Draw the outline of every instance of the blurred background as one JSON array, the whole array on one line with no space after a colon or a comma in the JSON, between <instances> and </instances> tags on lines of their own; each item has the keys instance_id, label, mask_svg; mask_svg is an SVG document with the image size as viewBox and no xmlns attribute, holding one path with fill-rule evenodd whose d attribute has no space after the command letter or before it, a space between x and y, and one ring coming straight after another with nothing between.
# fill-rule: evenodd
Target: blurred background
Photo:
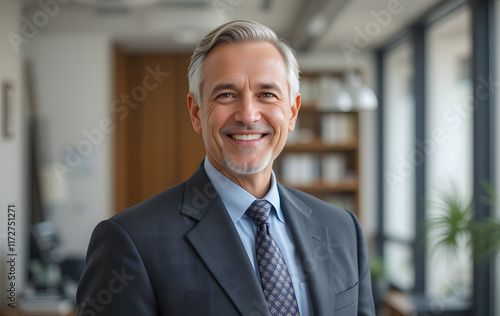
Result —
<instances>
[{"instance_id":1,"label":"blurred background","mask_svg":"<svg viewBox=\"0 0 500 316\"><path fill-rule=\"evenodd\" d=\"M496 250L500 248L500 207L498 203L500 168L499 54L500 1L374 0L0 0L0 260L0 309L10 316L13 297L25 315L66 315L72 313L74 294L92 230L99 221L189 178L205 155L201 137L192 130L186 106L188 59L198 41L217 25L236 19L251 19L269 26L296 51L301 73L302 106L298 125L273 168L281 181L353 211L361 221L369 245L375 296L380 315L500 315L500 267ZM11 286L12 258L15 257L15 296Z\"/></svg>"}]
</instances>

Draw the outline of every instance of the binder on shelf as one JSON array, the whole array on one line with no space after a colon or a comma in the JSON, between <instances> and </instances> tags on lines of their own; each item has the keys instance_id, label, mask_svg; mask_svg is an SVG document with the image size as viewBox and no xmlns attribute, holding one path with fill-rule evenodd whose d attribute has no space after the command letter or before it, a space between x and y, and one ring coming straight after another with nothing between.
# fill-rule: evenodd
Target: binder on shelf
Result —
<instances>
[{"instance_id":1,"label":"binder on shelf","mask_svg":"<svg viewBox=\"0 0 500 316\"><path fill-rule=\"evenodd\" d=\"M322 159L322 180L324 184L331 185L336 185L343 181L346 175L345 170L346 172L346 166L345 155L336 153L338 154L331 154L325 155Z\"/></svg>"},{"instance_id":2,"label":"binder on shelf","mask_svg":"<svg viewBox=\"0 0 500 316\"><path fill-rule=\"evenodd\" d=\"M356 128L354 118L353 116L348 114L342 113L323 114L321 121L321 135L322 141L326 144L330 145L343 144L351 142L356 139Z\"/></svg>"},{"instance_id":3,"label":"binder on shelf","mask_svg":"<svg viewBox=\"0 0 500 316\"><path fill-rule=\"evenodd\" d=\"M341 142L346 143L354 141L356 138L356 134L354 118L352 115L344 114L338 114L339 122L338 129L339 127L339 138Z\"/></svg>"},{"instance_id":4,"label":"binder on shelf","mask_svg":"<svg viewBox=\"0 0 500 316\"><path fill-rule=\"evenodd\" d=\"M321 136L322 140L325 144L332 145L338 144L340 141L339 134L338 129L339 131L339 118L337 114L324 114L321 119Z\"/></svg>"},{"instance_id":5,"label":"binder on shelf","mask_svg":"<svg viewBox=\"0 0 500 316\"><path fill-rule=\"evenodd\" d=\"M290 185L299 186L307 186L315 183L318 179L318 158L311 154L288 154L283 158L282 167L282 177L285 182Z\"/></svg>"},{"instance_id":6,"label":"binder on shelf","mask_svg":"<svg viewBox=\"0 0 500 316\"><path fill-rule=\"evenodd\" d=\"M301 94L301 102L306 106L316 103L318 94L319 92L318 81L316 78L306 77L302 77L301 80L300 88Z\"/></svg>"}]
</instances>

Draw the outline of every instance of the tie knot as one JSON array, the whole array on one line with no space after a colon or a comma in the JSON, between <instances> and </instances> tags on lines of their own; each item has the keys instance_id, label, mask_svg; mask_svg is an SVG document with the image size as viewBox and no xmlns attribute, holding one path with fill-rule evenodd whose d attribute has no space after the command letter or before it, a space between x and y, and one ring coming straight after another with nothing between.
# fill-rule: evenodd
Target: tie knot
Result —
<instances>
[{"instance_id":1,"label":"tie knot","mask_svg":"<svg viewBox=\"0 0 500 316\"><path fill-rule=\"evenodd\" d=\"M268 224L269 222L269 216L272 206L272 205L269 201L265 200L255 200L250 206L247 210L246 213L253 221L257 226L259 226L263 224Z\"/></svg>"}]
</instances>

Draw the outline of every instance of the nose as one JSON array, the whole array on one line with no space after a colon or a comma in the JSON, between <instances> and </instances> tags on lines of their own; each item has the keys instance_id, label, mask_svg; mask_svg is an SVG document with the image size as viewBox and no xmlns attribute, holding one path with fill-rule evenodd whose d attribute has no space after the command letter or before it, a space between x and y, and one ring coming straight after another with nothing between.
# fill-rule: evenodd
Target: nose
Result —
<instances>
[{"instance_id":1,"label":"nose","mask_svg":"<svg viewBox=\"0 0 500 316\"><path fill-rule=\"evenodd\" d=\"M234 119L238 122L240 122L246 125L249 125L257 121L261 118L260 110L256 101L251 95L246 95L238 102L236 111L234 115Z\"/></svg>"}]
</instances>

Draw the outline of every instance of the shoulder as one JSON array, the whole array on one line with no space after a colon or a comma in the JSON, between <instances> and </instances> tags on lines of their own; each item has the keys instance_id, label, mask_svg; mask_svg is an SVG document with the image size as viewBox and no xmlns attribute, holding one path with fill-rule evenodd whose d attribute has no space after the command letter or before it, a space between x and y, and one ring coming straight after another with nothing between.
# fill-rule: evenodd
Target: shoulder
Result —
<instances>
[{"instance_id":1,"label":"shoulder","mask_svg":"<svg viewBox=\"0 0 500 316\"><path fill-rule=\"evenodd\" d=\"M191 214L189 209L195 207L197 211L201 208L199 200L205 198L205 191L209 190L210 196L212 196L210 189L212 185L204 170L202 162L196 172L187 180L179 184L124 210L105 221L101 222L105 226L110 224L120 226L122 232L129 234L133 238L136 236L143 236L146 234L155 234L161 232L174 231L178 234L184 234L194 226L197 218Z\"/></svg>"},{"instance_id":2,"label":"shoulder","mask_svg":"<svg viewBox=\"0 0 500 316\"><path fill-rule=\"evenodd\" d=\"M356 216L349 210L333 205L302 191L280 184L279 187L281 199L287 199L293 203L298 208L305 209L309 214L310 219L318 222L319 223L340 223L349 224L349 226L358 226L359 224Z\"/></svg>"},{"instance_id":3,"label":"shoulder","mask_svg":"<svg viewBox=\"0 0 500 316\"><path fill-rule=\"evenodd\" d=\"M308 207L330 214L332 213L336 215L351 217L352 212L343 208L333 205L322 200L316 197L302 191L298 190L294 188L283 185L279 185L280 191L281 196L292 196L297 199L301 201Z\"/></svg>"},{"instance_id":4,"label":"shoulder","mask_svg":"<svg viewBox=\"0 0 500 316\"><path fill-rule=\"evenodd\" d=\"M180 211L184 197L185 187L185 181L179 184L145 200L118 213L110 218L109 221L114 222L127 230L132 226L136 229L146 225L151 230L151 224L167 220L170 218L180 217Z\"/></svg>"}]
</instances>

